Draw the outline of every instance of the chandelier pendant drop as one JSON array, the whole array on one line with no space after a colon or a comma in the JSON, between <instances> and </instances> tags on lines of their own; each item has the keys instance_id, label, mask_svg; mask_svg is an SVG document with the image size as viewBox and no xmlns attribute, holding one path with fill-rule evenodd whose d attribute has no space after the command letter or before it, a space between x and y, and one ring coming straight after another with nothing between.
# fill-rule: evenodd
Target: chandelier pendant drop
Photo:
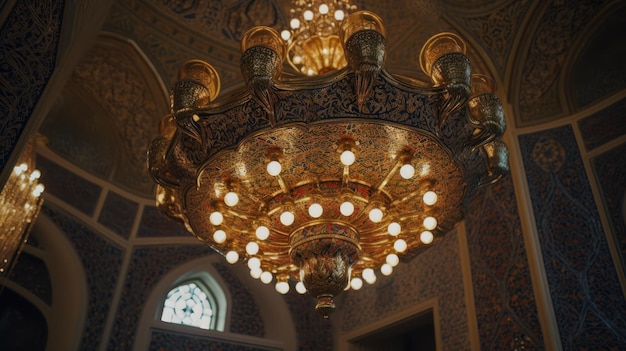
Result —
<instances>
[{"instance_id":1,"label":"chandelier pendant drop","mask_svg":"<svg viewBox=\"0 0 626 351\"><path fill-rule=\"evenodd\" d=\"M495 182L508 172L508 151L500 139L505 127L503 111L490 78L473 74L460 37L450 33L439 34L427 42L420 55L421 68L433 79L430 85L392 76L384 70L385 31L379 17L363 10L345 17L338 37L348 66L321 76L283 79L280 74L289 45L272 28L256 27L247 32L242 41L241 71L248 86L240 92L218 99L219 79L216 70L202 61L190 61L182 66L172 94L172 114L164 118L161 136L153 141L149 153L149 172L157 183L157 207L163 215L182 224L201 241L223 254L228 262L247 261L251 276L267 284L274 283L277 291L284 294L293 286L300 293L307 292L318 300L316 308L325 318L335 309L334 297L349 288L359 290L364 283L375 284L378 274L390 275L399 262L416 256L462 220L467 204L479 187Z\"/></svg>"}]
</instances>

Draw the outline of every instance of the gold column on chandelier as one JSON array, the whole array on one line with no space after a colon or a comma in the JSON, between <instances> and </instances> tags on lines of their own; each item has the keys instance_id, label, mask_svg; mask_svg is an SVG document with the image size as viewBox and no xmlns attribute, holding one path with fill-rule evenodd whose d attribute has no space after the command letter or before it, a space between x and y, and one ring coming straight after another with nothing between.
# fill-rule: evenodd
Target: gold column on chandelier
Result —
<instances>
[{"instance_id":1,"label":"gold column on chandelier","mask_svg":"<svg viewBox=\"0 0 626 351\"><path fill-rule=\"evenodd\" d=\"M480 186L495 182L508 171L508 151L500 139L505 128L502 107L488 76L472 75L462 39L451 33L442 33L429 40L420 54L422 69L433 79L431 85L393 76L384 69L385 33L381 19L371 12L357 11L343 20L339 36L347 66L332 73L316 77L284 78L280 74L287 50L279 35L272 28L256 27L247 32L242 41L241 70L247 85L242 91L219 100L217 72L209 65L198 60L183 64L172 94L172 113L163 120L162 135L152 143L149 153L149 170L157 185L157 206L163 215L184 225L197 238L225 256L230 264L246 260L251 276L267 284L274 282L277 292L287 293L292 285L300 293L308 292L318 300L316 308L326 318L335 307L333 298L346 289L358 289L377 280L377 274L389 275L402 258L407 260L419 254L462 219L468 202Z\"/></svg>"},{"instance_id":2,"label":"gold column on chandelier","mask_svg":"<svg viewBox=\"0 0 626 351\"><path fill-rule=\"evenodd\" d=\"M27 146L0 193L0 277L8 276L28 237L31 226L38 215L43 201L41 195L44 189L44 185L37 183L41 174L39 170L35 169L34 153L32 141Z\"/></svg>"}]
</instances>

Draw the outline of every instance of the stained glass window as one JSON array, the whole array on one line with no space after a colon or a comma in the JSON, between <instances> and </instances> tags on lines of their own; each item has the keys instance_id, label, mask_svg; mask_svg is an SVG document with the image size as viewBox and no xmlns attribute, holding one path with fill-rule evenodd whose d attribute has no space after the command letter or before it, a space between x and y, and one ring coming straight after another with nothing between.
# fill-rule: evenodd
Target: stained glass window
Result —
<instances>
[{"instance_id":1,"label":"stained glass window","mask_svg":"<svg viewBox=\"0 0 626 351\"><path fill-rule=\"evenodd\" d=\"M215 305L214 299L209 295L207 290L202 288L202 284L197 281L183 283L177 286L168 293L164 303L161 320L165 322L180 324L206 329L213 329L215 326L214 318L215 312L214 304Z\"/></svg>"}]
</instances>

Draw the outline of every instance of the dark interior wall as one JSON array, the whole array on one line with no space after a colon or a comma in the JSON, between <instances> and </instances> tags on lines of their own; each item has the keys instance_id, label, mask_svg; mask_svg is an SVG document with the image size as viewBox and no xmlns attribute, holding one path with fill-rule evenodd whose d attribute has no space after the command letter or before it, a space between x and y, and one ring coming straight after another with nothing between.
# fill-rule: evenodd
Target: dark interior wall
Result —
<instances>
[{"instance_id":1,"label":"dark interior wall","mask_svg":"<svg viewBox=\"0 0 626 351\"><path fill-rule=\"evenodd\" d=\"M9 288L4 288L0 287L0 350L25 351L43 351L46 347L48 329L46 321L40 310L26 299Z\"/></svg>"}]
</instances>

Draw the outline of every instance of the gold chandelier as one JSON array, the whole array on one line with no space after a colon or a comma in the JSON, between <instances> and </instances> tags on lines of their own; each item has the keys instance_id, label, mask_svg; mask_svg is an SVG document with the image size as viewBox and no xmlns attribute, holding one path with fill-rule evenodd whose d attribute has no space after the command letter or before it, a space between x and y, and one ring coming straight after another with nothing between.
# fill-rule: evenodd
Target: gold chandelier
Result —
<instances>
[{"instance_id":1,"label":"gold chandelier","mask_svg":"<svg viewBox=\"0 0 626 351\"><path fill-rule=\"evenodd\" d=\"M346 67L346 62L342 44L339 36L341 23L346 15L356 8L355 5L350 5L348 0L327 1L323 0L294 0L294 8L290 9L291 18L289 23L290 29L286 29L281 32L281 37L286 43L286 57L289 64L297 71L310 76L323 74Z\"/></svg>"},{"instance_id":2,"label":"gold chandelier","mask_svg":"<svg viewBox=\"0 0 626 351\"><path fill-rule=\"evenodd\" d=\"M385 31L378 15L360 10L343 19L339 37L348 67L319 76L288 79L280 76L287 46L276 31L267 27L254 27L242 39L241 69L247 88L216 100L220 85L217 73L208 63L195 60L183 64L172 93L172 113L163 120L160 137L154 140L149 150L149 170L157 185L157 206L163 215L181 223L200 240L224 255L228 262L247 261L251 276L269 284L275 282L276 291L285 294L293 285L299 293L307 292L319 300L316 308L325 318L335 308L333 298L347 288L358 290L365 283L374 284L377 274L390 275L402 257L409 259L420 253L463 218L465 207L479 187L495 182L508 171L508 151L500 139L505 128L503 111L492 81L484 75L472 75L463 40L451 33L442 33L428 40L420 54L421 69L433 79L431 84L393 76L383 68L385 53Z\"/></svg>"},{"instance_id":3,"label":"gold chandelier","mask_svg":"<svg viewBox=\"0 0 626 351\"><path fill-rule=\"evenodd\" d=\"M17 164L11 173L0 194L0 277L7 277L10 273L28 237L31 226L38 215L43 202L42 194L45 186L37 182L41 174L39 170L35 169L34 153L32 141L26 147Z\"/></svg>"}]
</instances>

